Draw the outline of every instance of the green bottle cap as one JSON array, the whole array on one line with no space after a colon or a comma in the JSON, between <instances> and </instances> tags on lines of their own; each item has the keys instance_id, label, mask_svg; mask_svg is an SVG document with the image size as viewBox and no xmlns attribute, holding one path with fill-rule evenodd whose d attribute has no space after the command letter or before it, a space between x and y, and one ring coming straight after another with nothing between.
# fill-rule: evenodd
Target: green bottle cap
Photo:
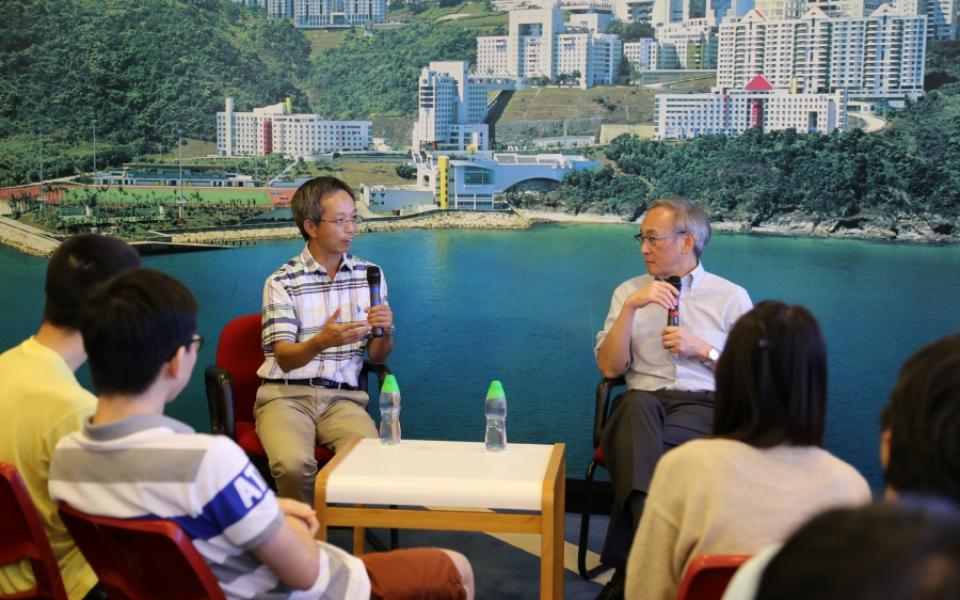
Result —
<instances>
[{"instance_id":1,"label":"green bottle cap","mask_svg":"<svg viewBox=\"0 0 960 600\"><path fill-rule=\"evenodd\" d=\"M385 377L381 390L381 393L399 393L398 385L395 376L392 374L390 374Z\"/></svg>"},{"instance_id":2,"label":"green bottle cap","mask_svg":"<svg viewBox=\"0 0 960 600\"><path fill-rule=\"evenodd\" d=\"M500 380L493 380L491 382L486 395L487 398L505 398L505 393L502 384Z\"/></svg>"}]
</instances>

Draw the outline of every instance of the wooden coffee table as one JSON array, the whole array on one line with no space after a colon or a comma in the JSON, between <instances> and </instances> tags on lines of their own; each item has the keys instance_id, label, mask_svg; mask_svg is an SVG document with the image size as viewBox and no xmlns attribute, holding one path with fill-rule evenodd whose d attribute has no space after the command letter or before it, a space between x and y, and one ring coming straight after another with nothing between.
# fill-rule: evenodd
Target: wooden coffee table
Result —
<instances>
[{"instance_id":1,"label":"wooden coffee table","mask_svg":"<svg viewBox=\"0 0 960 600\"><path fill-rule=\"evenodd\" d=\"M561 443L547 445L510 443L504 452L488 452L482 443L466 442L405 440L398 446L384 446L376 439L356 437L321 469L316 480L315 505L320 527L316 539L327 540L327 526L348 526L354 528L354 555L363 554L364 531L365 527L490 532L539 533L541 537L541 562L540 577L541 599L563 598L563 542L565 475L565 446Z\"/></svg>"}]
</instances>

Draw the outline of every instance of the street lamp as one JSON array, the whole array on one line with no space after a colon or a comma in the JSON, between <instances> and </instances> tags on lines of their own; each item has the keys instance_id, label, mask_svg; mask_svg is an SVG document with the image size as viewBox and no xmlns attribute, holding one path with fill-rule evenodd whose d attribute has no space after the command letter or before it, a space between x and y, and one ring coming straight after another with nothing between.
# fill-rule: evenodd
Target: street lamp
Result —
<instances>
[{"instance_id":1,"label":"street lamp","mask_svg":"<svg viewBox=\"0 0 960 600\"><path fill-rule=\"evenodd\" d=\"M178 151L178 167L179 171L178 184L178 219L182 220L183 216L182 212L184 202L182 192L182 159L181 155L182 137L182 130L178 128L178 143L177 147Z\"/></svg>"},{"instance_id":2,"label":"street lamp","mask_svg":"<svg viewBox=\"0 0 960 600\"><path fill-rule=\"evenodd\" d=\"M93 132L93 172L94 178L97 172L96 149L96 125L97 121L94 117L91 121Z\"/></svg>"},{"instance_id":3,"label":"street lamp","mask_svg":"<svg viewBox=\"0 0 960 600\"><path fill-rule=\"evenodd\" d=\"M39 172L40 178L39 193L38 197L42 205L45 205L46 200L44 192L44 164L43 141L43 136L44 130L41 126L36 129L39 138L40 160L40 168Z\"/></svg>"}]
</instances>

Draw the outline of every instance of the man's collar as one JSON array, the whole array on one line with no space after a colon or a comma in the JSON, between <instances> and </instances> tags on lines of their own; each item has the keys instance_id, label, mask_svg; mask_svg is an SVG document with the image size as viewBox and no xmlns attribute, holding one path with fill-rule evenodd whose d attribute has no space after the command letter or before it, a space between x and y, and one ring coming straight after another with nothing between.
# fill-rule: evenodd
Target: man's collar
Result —
<instances>
[{"instance_id":1,"label":"man's collar","mask_svg":"<svg viewBox=\"0 0 960 600\"><path fill-rule=\"evenodd\" d=\"M684 287L691 289L695 289L703 280L705 273L702 263L698 261L697 265L684 279Z\"/></svg>"},{"instance_id":2,"label":"man's collar","mask_svg":"<svg viewBox=\"0 0 960 600\"><path fill-rule=\"evenodd\" d=\"M326 273L326 269L315 259L309 249L309 245L305 245L300 257L306 271L311 272L321 272ZM342 254L339 269L341 271L347 270L352 272L356 266L356 259L352 254Z\"/></svg>"}]
</instances>

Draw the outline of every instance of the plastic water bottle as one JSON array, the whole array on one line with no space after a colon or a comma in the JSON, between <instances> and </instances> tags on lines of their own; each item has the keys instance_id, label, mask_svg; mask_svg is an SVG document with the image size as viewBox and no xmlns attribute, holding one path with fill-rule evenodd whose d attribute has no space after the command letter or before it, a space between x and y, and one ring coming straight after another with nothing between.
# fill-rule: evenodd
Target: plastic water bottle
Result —
<instances>
[{"instance_id":1,"label":"plastic water bottle","mask_svg":"<svg viewBox=\"0 0 960 600\"><path fill-rule=\"evenodd\" d=\"M385 445L398 445L401 440L401 432L399 418L401 403L401 395L394 375L390 374L386 376L379 396L380 400L381 419L379 432L381 443Z\"/></svg>"},{"instance_id":2,"label":"plastic water bottle","mask_svg":"<svg viewBox=\"0 0 960 600\"><path fill-rule=\"evenodd\" d=\"M502 385L499 380L493 380L489 386L485 402L486 429L485 438L485 444L487 451L498 452L506 450L507 438L506 429L507 403Z\"/></svg>"}]
</instances>

